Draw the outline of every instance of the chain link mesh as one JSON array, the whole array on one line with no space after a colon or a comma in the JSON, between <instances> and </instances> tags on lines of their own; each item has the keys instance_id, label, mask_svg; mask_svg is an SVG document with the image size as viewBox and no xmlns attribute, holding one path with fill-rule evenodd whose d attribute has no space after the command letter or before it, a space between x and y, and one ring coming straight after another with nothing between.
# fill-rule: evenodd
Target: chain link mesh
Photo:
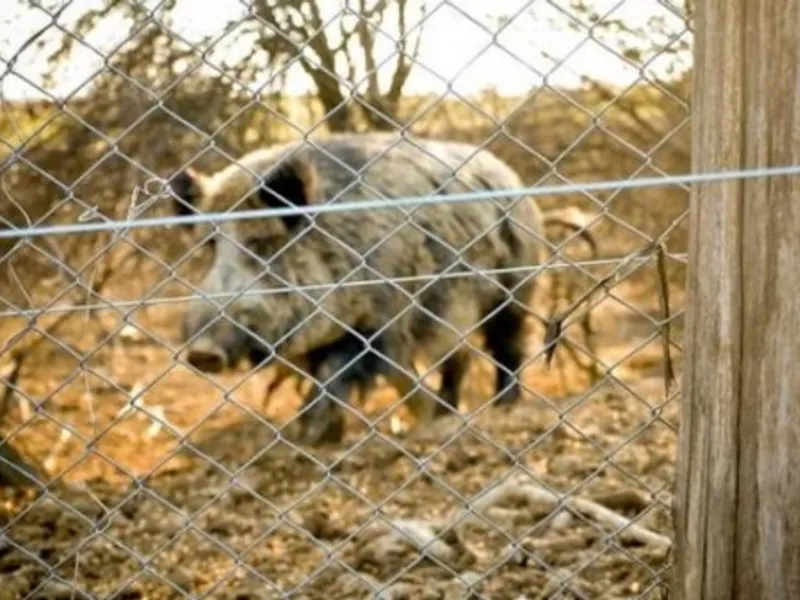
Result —
<instances>
[{"instance_id":1,"label":"chain link mesh","mask_svg":"<svg viewBox=\"0 0 800 600\"><path fill-rule=\"evenodd\" d=\"M691 22L684 6L669 0L238 0L192 4L181 0L11 1L3 13L11 40L0 48L0 598L664 598L668 596L689 183L674 179L688 171ZM304 284L303 268L287 277L273 264L275 237L262 236L263 253L243 234L293 216L292 210L253 208L254 187L195 208L192 217L175 216L176 183L180 174L220 172L256 149L298 143L296 156L316 156L324 204L309 207L294 243L308 235L333 262L340 253L358 253L354 271L333 281ZM316 307L310 316L300 310L278 339L258 339L270 351L247 365L212 373L187 360L187 350L204 334L255 335L235 306L278 306L276 314L256 314L256 321L270 322L303 300ZM482 299L462 294L504 281L537 285L528 303L506 290L507 299L464 329L450 322L424 299L432 292L467 310ZM280 349L330 321L369 347L347 354L337 369L315 369L307 354ZM448 332L459 342L411 373L390 333L424 312L428 329ZM538 237L548 252L540 263L470 264L484 242L513 222L519 232ZM425 389L444 405L449 363L467 351L458 409L425 423L416 419L408 394ZM493 342L486 322L523 310L527 337L523 366L516 373L499 359L509 341ZM362 331L337 298L406 298L405 307L377 320L378 329ZM418 265L386 274L381 257L416 256L396 236L421 240L456 259L427 272ZM401 211L373 245L338 238L327 225L346 218L368 231L379 211ZM330 394L336 370L361 369L370 376L355 398L328 397L328 412L314 412L313 391ZM519 175L520 188L499 189L469 173L489 152ZM343 415L343 438L334 443L311 443L297 433L304 425L331 413ZM361 161L326 140L353 134L363 148L371 135L401 134ZM503 203L513 195L513 207L530 191L548 222L535 232ZM489 210L505 217L454 241L453 224ZM186 315L201 304L222 313L193 333L184 331ZM223 252L250 255L248 285L210 285L242 277ZM369 368L375 356L415 381L407 389ZM407 193L421 163L439 176L423 194ZM501 403L495 381L519 380L523 392L516 403ZM423 140L464 143L455 165ZM429 344L414 330L403 340L424 354ZM415 155L419 163L408 163L407 173L385 166ZM663 186L634 187L643 178L663 178ZM448 214L444 224L423 216Z\"/></svg>"}]
</instances>

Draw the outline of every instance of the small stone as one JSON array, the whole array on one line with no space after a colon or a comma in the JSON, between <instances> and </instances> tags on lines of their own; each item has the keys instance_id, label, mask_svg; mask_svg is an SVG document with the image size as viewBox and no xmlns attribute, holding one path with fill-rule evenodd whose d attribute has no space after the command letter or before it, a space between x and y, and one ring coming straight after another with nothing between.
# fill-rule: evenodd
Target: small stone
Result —
<instances>
[{"instance_id":1,"label":"small stone","mask_svg":"<svg viewBox=\"0 0 800 600\"><path fill-rule=\"evenodd\" d=\"M582 468L579 460L571 456L561 455L555 457L549 461L548 470L551 474L558 475L570 475L581 472Z\"/></svg>"},{"instance_id":2,"label":"small stone","mask_svg":"<svg viewBox=\"0 0 800 600\"><path fill-rule=\"evenodd\" d=\"M119 335L123 340L131 342L141 341L144 337L141 330L129 324L127 324L120 330Z\"/></svg>"},{"instance_id":3,"label":"small stone","mask_svg":"<svg viewBox=\"0 0 800 600\"><path fill-rule=\"evenodd\" d=\"M550 528L557 531L561 531L566 529L570 527L573 523L574 519L572 514L566 511L562 510L554 516L551 520L550 524Z\"/></svg>"},{"instance_id":4,"label":"small stone","mask_svg":"<svg viewBox=\"0 0 800 600\"><path fill-rule=\"evenodd\" d=\"M484 576L479 573L472 571L466 571L459 576L459 578L466 586L471 587L475 587L482 584Z\"/></svg>"},{"instance_id":5,"label":"small stone","mask_svg":"<svg viewBox=\"0 0 800 600\"><path fill-rule=\"evenodd\" d=\"M523 566L526 564L528 559L526 553L521 549L509 544L503 552L502 561L504 563L508 563Z\"/></svg>"},{"instance_id":6,"label":"small stone","mask_svg":"<svg viewBox=\"0 0 800 600\"><path fill-rule=\"evenodd\" d=\"M476 600L481 597L480 594L483 584L484 576L474 571L467 571L463 573L456 579L467 592L467 595L462 594L459 596L465 600Z\"/></svg>"},{"instance_id":7,"label":"small stone","mask_svg":"<svg viewBox=\"0 0 800 600\"><path fill-rule=\"evenodd\" d=\"M43 585L39 590L34 597L37 600L70 600L73 598L80 598L85 597L80 591L65 583L56 581L50 581Z\"/></svg>"}]
</instances>

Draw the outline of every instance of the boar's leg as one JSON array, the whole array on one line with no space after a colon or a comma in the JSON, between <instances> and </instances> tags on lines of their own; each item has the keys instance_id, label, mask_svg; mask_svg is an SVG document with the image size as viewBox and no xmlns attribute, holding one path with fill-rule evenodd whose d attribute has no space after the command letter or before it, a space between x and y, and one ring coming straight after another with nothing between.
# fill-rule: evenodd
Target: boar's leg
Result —
<instances>
[{"instance_id":1,"label":"boar's leg","mask_svg":"<svg viewBox=\"0 0 800 600\"><path fill-rule=\"evenodd\" d=\"M445 360L441 372L441 386L439 395L443 402L435 402L435 417L451 414L458 411L459 389L468 369L469 363L469 353L460 349L454 353Z\"/></svg>"},{"instance_id":2,"label":"boar's leg","mask_svg":"<svg viewBox=\"0 0 800 600\"><path fill-rule=\"evenodd\" d=\"M518 400L520 395L519 372L525 356L525 309L516 303L511 301L486 320L482 327L487 349L497 364L494 400L499 404L509 404Z\"/></svg>"},{"instance_id":3,"label":"boar's leg","mask_svg":"<svg viewBox=\"0 0 800 600\"><path fill-rule=\"evenodd\" d=\"M300 359L296 359L292 365L298 369L296 370L290 367L282 361L276 361L274 366L275 372L273 379L269 383L265 391L265 402L268 401L272 394L288 379L294 376L298 376L303 373L311 373L311 366L307 356Z\"/></svg>"},{"instance_id":4,"label":"boar's leg","mask_svg":"<svg viewBox=\"0 0 800 600\"><path fill-rule=\"evenodd\" d=\"M315 381L306 399L300 421L303 431L302 438L308 444L331 443L340 443L345 434L345 415L338 403L348 403L352 390L357 389L362 394L373 385L378 375L386 373L386 364L382 359L371 351L365 352L365 342L357 335L348 333L335 342L313 351L308 354L309 372ZM362 333L363 337L370 338L370 333ZM379 342L375 348L381 348Z\"/></svg>"}]
</instances>

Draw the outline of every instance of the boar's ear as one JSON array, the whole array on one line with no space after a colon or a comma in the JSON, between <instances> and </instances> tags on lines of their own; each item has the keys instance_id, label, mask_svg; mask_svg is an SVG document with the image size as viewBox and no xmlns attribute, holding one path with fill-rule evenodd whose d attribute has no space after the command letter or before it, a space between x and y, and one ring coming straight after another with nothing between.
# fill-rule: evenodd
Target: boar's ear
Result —
<instances>
[{"instance_id":1,"label":"boar's ear","mask_svg":"<svg viewBox=\"0 0 800 600\"><path fill-rule=\"evenodd\" d=\"M198 206L202 200L205 176L190 167L179 172L172 180L169 185L174 195L173 202L173 209L177 215L181 216L190 215L196 213ZM187 225L190 229L193 225Z\"/></svg>"},{"instance_id":2,"label":"boar's ear","mask_svg":"<svg viewBox=\"0 0 800 600\"><path fill-rule=\"evenodd\" d=\"M308 206L319 202L321 197L318 172L315 165L308 157L296 155L285 159L263 178L258 192L259 200L268 208L283 208L289 206ZM282 219L287 228L290 230L307 217L300 215L285 215Z\"/></svg>"}]
</instances>

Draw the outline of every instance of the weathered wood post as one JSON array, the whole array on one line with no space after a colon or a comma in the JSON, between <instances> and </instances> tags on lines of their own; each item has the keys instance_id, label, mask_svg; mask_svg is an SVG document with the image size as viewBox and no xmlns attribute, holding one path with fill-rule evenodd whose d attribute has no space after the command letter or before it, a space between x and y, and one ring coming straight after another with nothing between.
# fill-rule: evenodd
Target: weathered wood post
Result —
<instances>
[{"instance_id":1,"label":"weathered wood post","mask_svg":"<svg viewBox=\"0 0 800 600\"><path fill-rule=\"evenodd\" d=\"M800 175L698 184L691 199L688 312L675 512L676 533L674 595L680 600L792 600L800 598ZM693 124L693 165L697 172L800 164L800 0L696 0Z\"/></svg>"}]
</instances>

